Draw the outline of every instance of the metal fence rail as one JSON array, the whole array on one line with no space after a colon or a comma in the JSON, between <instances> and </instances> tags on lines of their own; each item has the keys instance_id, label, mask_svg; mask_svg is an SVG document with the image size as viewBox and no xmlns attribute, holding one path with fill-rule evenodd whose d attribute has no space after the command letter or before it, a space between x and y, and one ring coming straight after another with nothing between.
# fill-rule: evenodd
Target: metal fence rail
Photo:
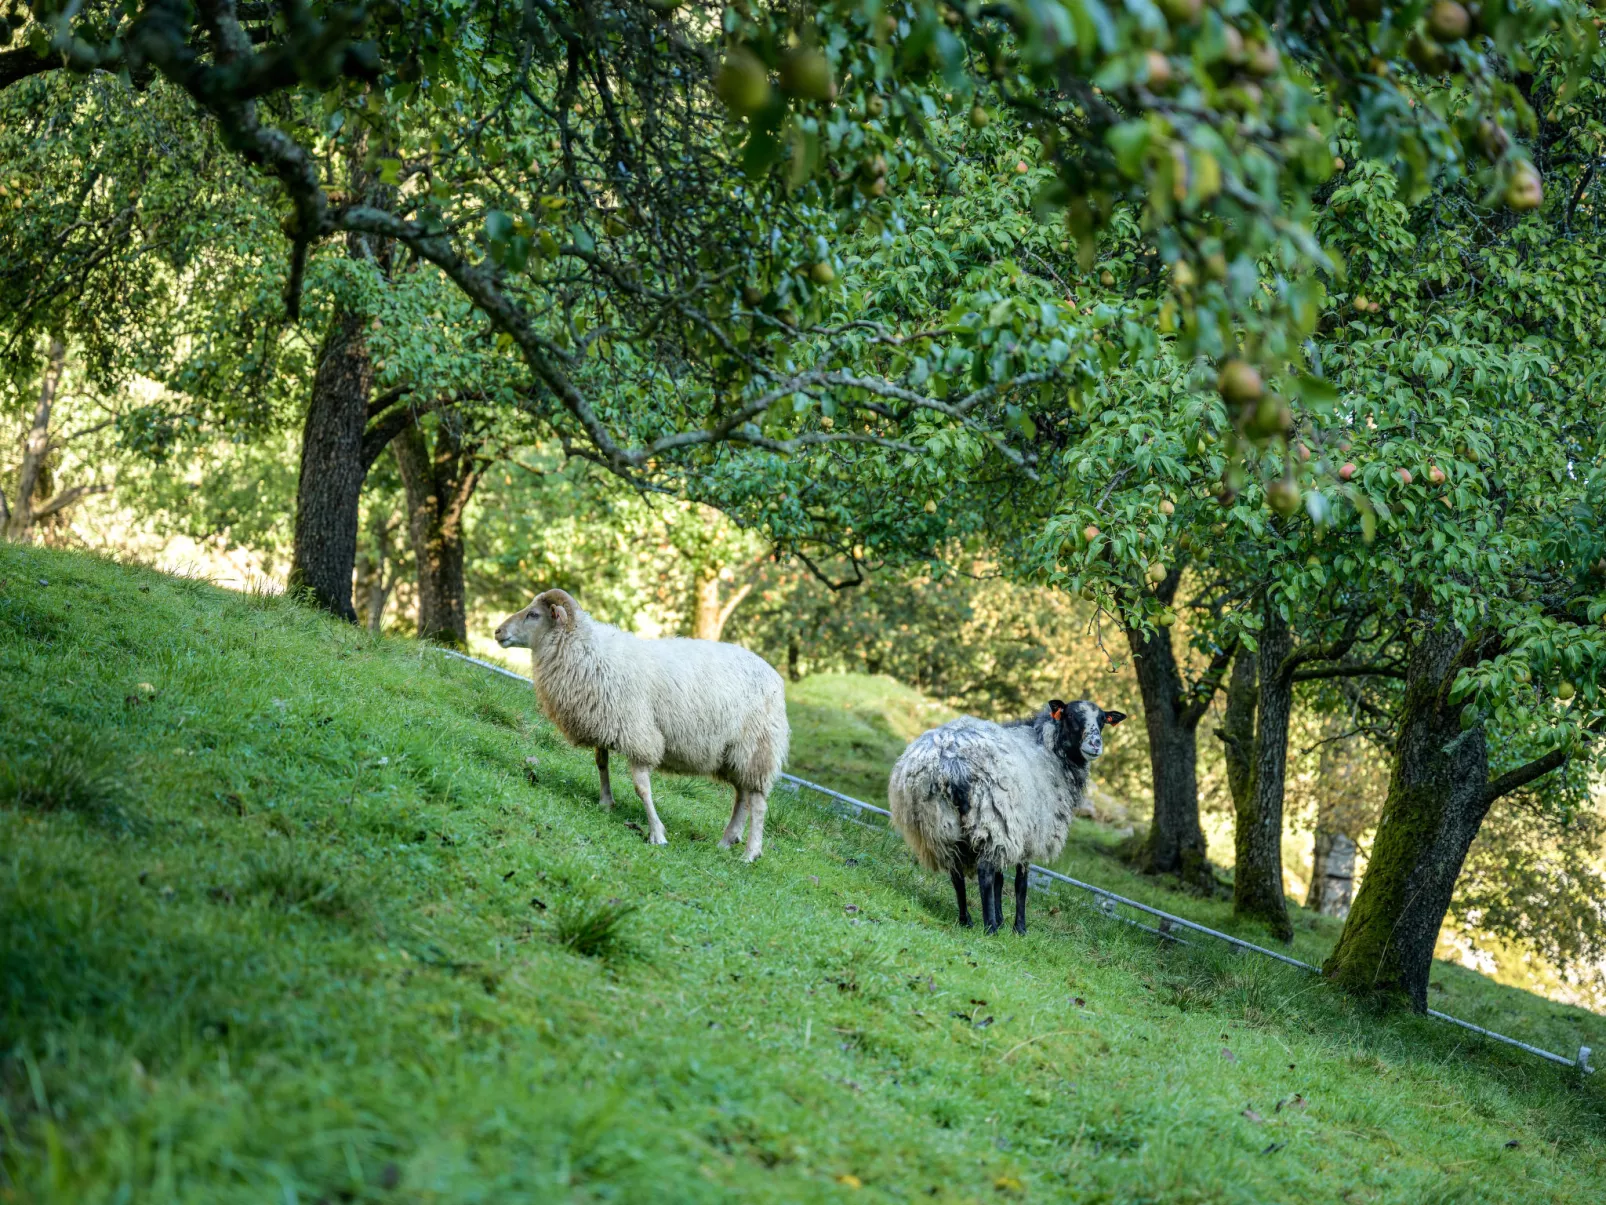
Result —
<instances>
[{"instance_id":1,"label":"metal fence rail","mask_svg":"<svg viewBox=\"0 0 1606 1205\"><path fill-rule=\"evenodd\" d=\"M1035 879L1063 883L1089 894L1102 914L1177 944L1193 945L1174 931L1179 929L1216 939L1235 949L1259 955L1319 975L1319 967L1244 940L1033 863L1029 868ZM1581 1046L1574 1060L1435 1010L1428 1009L1428 1016L1523 1050L1554 1063L1589 1074L1595 1070L1590 1064L1591 1047ZM888 810L785 772L779 777L798 793L805 788L860 811L890 818ZM491 662L442 648L444 655L468 662L522 682L530 682L526 676ZM1152 925L1120 914L1118 908L1127 908L1158 921Z\"/></svg>"}]
</instances>

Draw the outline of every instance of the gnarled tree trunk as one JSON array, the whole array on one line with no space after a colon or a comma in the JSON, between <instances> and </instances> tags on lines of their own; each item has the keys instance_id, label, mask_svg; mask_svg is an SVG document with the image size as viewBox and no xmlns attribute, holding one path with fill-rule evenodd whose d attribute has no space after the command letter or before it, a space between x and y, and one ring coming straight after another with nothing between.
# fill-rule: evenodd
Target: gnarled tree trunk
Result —
<instances>
[{"instance_id":1,"label":"gnarled tree trunk","mask_svg":"<svg viewBox=\"0 0 1606 1205\"><path fill-rule=\"evenodd\" d=\"M1469 641L1447 623L1421 633L1411 653L1389 791L1365 875L1338 943L1322 969L1330 979L1355 991L1407 997L1417 1011L1424 1011L1434 946L1469 847L1492 802L1485 731L1480 724L1461 731L1462 704L1450 701L1450 688L1470 649Z\"/></svg>"},{"instance_id":2,"label":"gnarled tree trunk","mask_svg":"<svg viewBox=\"0 0 1606 1205\"><path fill-rule=\"evenodd\" d=\"M393 443L407 498L410 533L416 562L419 601L418 634L421 639L459 645L466 644L466 609L464 563L464 513L482 474L477 441L465 438L454 418L443 418L435 429L433 446L416 423L402 431Z\"/></svg>"},{"instance_id":3,"label":"gnarled tree trunk","mask_svg":"<svg viewBox=\"0 0 1606 1205\"><path fill-rule=\"evenodd\" d=\"M1294 935L1283 892L1281 846L1287 743L1293 691L1292 638L1287 621L1282 618L1276 603L1268 597L1258 653L1259 692L1249 783L1237 811L1235 829L1234 916L1263 922L1279 940L1287 941Z\"/></svg>"}]
</instances>

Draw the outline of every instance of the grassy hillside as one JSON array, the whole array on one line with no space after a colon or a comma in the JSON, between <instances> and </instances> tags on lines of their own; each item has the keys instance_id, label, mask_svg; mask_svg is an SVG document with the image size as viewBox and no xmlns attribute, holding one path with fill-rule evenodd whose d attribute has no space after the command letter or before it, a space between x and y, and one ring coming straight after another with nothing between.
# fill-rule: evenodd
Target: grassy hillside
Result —
<instances>
[{"instance_id":1,"label":"grassy hillside","mask_svg":"<svg viewBox=\"0 0 1606 1205\"><path fill-rule=\"evenodd\" d=\"M1606 1166L1606 1088L1410 1017L1373 1017L1293 971L1164 948L1065 902L1057 916L1041 905L1026 939L955 931L947 887L915 871L893 838L782 793L772 811L770 852L754 867L713 846L730 800L713 785L664 778L659 797L672 844L648 848L623 775L615 814L598 811L590 757L558 744L519 683L265 599L58 553L0 548L0 1202L994 1201L1596 1201Z\"/></svg>"},{"instance_id":2,"label":"grassy hillside","mask_svg":"<svg viewBox=\"0 0 1606 1205\"><path fill-rule=\"evenodd\" d=\"M884 804L887 772L909 739L954 713L888 677L843 674L814 676L792 686L788 695L793 724L792 770L799 775L873 803ZM1581 1045L1606 1052L1606 1017L1506 985L1457 964L1440 962L1430 981L1431 1003L1434 1008L1571 1057ZM1211 900L1176 888L1172 879L1135 874L1118 855L1125 833L1095 824L1078 822L1056 870L1259 944L1270 940L1262 926L1234 922L1227 888ZM1290 954L1319 966L1337 942L1343 922L1306 910L1292 897L1287 902L1296 932ZM1120 729L1110 740L1129 742L1142 736Z\"/></svg>"},{"instance_id":3,"label":"grassy hillside","mask_svg":"<svg viewBox=\"0 0 1606 1205\"><path fill-rule=\"evenodd\" d=\"M788 712L792 727L792 746L788 769L796 775L885 807L888 773L913 736L955 717L956 712L883 675L849 674L814 675L788 686Z\"/></svg>"}]
</instances>

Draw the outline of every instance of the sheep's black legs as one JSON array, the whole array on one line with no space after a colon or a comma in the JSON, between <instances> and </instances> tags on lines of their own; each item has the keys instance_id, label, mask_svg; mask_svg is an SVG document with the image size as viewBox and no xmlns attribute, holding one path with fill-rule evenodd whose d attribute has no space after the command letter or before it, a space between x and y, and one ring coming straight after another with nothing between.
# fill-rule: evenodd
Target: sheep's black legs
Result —
<instances>
[{"instance_id":1,"label":"sheep's black legs","mask_svg":"<svg viewBox=\"0 0 1606 1205\"><path fill-rule=\"evenodd\" d=\"M1022 863L1015 867L1015 909L1014 932L1019 935L1026 934L1026 904L1028 885L1028 872L1026 863Z\"/></svg>"},{"instance_id":2,"label":"sheep's black legs","mask_svg":"<svg viewBox=\"0 0 1606 1205\"><path fill-rule=\"evenodd\" d=\"M960 871L953 869L950 873L958 904L958 923L963 927L972 927L973 922L968 907L965 875Z\"/></svg>"},{"instance_id":3,"label":"sheep's black legs","mask_svg":"<svg viewBox=\"0 0 1606 1205\"><path fill-rule=\"evenodd\" d=\"M609 751L603 747L598 747L595 752L600 781L600 801L603 808L611 810L614 806L614 801L609 773Z\"/></svg>"},{"instance_id":4,"label":"sheep's black legs","mask_svg":"<svg viewBox=\"0 0 1606 1205\"><path fill-rule=\"evenodd\" d=\"M987 935L995 934L1001 925L1001 899L1002 875L997 869L984 863L977 866L977 874L979 893L981 897L984 930Z\"/></svg>"}]
</instances>

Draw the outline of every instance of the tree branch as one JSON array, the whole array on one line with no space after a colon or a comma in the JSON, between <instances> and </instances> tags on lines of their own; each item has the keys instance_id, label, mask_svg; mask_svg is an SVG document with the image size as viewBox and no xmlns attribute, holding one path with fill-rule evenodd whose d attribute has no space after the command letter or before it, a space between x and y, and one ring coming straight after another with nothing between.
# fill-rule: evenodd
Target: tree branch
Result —
<instances>
[{"instance_id":1,"label":"tree branch","mask_svg":"<svg viewBox=\"0 0 1606 1205\"><path fill-rule=\"evenodd\" d=\"M1192 698L1184 707L1179 716L1179 722L1186 727L1195 727L1202 720L1230 667L1239 643L1234 639L1213 657L1211 663L1192 688Z\"/></svg>"},{"instance_id":2,"label":"tree branch","mask_svg":"<svg viewBox=\"0 0 1606 1205\"><path fill-rule=\"evenodd\" d=\"M1483 796L1485 803L1491 803L1503 796L1524 787L1565 764L1571 756L1567 750L1558 748L1492 780L1486 785Z\"/></svg>"},{"instance_id":3,"label":"tree branch","mask_svg":"<svg viewBox=\"0 0 1606 1205\"><path fill-rule=\"evenodd\" d=\"M1383 677L1403 680L1406 676L1406 671L1398 667L1351 663L1300 670L1293 673L1292 680L1296 682L1367 676Z\"/></svg>"},{"instance_id":4,"label":"tree branch","mask_svg":"<svg viewBox=\"0 0 1606 1205\"><path fill-rule=\"evenodd\" d=\"M110 492L110 485L99 484L87 486L76 486L62 491L33 511L32 517L36 520L50 516L66 508L85 496Z\"/></svg>"}]
</instances>

